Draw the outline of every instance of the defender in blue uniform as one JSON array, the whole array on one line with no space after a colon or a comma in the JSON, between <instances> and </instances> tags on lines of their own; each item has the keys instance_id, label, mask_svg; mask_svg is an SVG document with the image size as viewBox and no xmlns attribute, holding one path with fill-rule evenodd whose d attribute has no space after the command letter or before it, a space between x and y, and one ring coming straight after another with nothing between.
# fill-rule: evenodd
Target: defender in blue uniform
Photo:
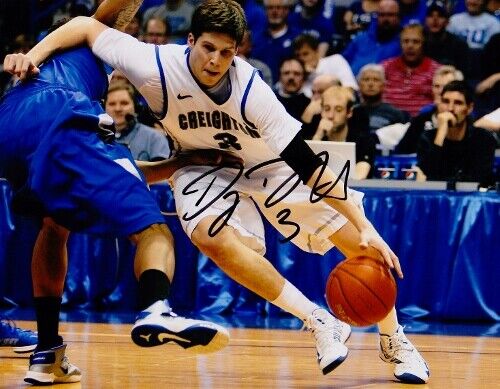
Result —
<instances>
[{"instance_id":1,"label":"defender in blue uniform","mask_svg":"<svg viewBox=\"0 0 500 389\"><path fill-rule=\"evenodd\" d=\"M81 371L64 357L66 346L58 333L59 314L67 266L66 255L66 244L70 231L116 236L129 236L137 245L134 269L139 282L139 298L142 311L139 315L132 331L134 343L144 347L154 346L172 341L198 352L216 351L227 344L229 336L223 327L207 322L179 317L173 314L166 301L174 271L173 239L156 202L150 193L128 149L114 141L111 118L104 113L99 100L105 95L108 84L104 64L94 56L88 48L77 48L50 58L32 80L18 84L0 100L0 174L10 181L14 189L13 210L39 218L42 226L34 249L32 269L39 339L37 348L31 358L25 381L35 384L46 384L81 381Z\"/></svg>"}]
</instances>

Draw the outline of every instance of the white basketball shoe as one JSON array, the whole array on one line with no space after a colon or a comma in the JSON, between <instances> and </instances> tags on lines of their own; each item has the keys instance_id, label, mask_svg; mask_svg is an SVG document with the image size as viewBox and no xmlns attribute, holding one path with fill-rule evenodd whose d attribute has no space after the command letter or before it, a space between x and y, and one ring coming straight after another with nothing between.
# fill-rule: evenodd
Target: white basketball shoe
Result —
<instances>
[{"instance_id":1,"label":"white basketball shoe","mask_svg":"<svg viewBox=\"0 0 500 389\"><path fill-rule=\"evenodd\" d=\"M394 376L399 380L406 383L423 384L428 381L430 374L428 366L423 358L414 346L406 337L403 331L403 327L399 326L397 332L391 336L380 334L380 346L379 357L385 362L394 364Z\"/></svg>"},{"instance_id":2,"label":"white basketball shoe","mask_svg":"<svg viewBox=\"0 0 500 389\"><path fill-rule=\"evenodd\" d=\"M306 323L307 328L312 331L316 341L317 355L319 366L325 376L341 364L347 358L348 350L344 343L349 338L351 331L350 326L342 322L329 313L324 309L318 308L307 318Z\"/></svg>"}]
</instances>

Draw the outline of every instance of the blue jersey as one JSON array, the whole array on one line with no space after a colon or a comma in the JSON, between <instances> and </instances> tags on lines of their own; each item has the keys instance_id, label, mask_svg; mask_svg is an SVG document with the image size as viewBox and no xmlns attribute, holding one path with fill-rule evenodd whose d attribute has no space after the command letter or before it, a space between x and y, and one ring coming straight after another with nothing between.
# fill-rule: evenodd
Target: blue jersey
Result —
<instances>
[{"instance_id":1,"label":"blue jersey","mask_svg":"<svg viewBox=\"0 0 500 389\"><path fill-rule=\"evenodd\" d=\"M154 223L164 222L157 204L147 188L128 150L115 142L104 141L100 135L106 117L101 102L108 87L107 76L103 62L96 58L88 48L77 48L55 56L50 59L40 67L40 74L30 81L18 84L0 100L0 176L6 177L14 188L13 206L17 211L41 217L50 216L69 230L116 236L128 235L141 230Z\"/></svg>"}]
</instances>

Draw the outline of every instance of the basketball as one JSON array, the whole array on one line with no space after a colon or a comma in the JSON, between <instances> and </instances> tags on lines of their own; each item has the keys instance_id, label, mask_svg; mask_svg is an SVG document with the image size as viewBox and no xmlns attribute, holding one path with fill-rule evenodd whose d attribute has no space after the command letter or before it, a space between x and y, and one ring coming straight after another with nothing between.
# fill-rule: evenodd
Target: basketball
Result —
<instances>
[{"instance_id":1,"label":"basketball","mask_svg":"<svg viewBox=\"0 0 500 389\"><path fill-rule=\"evenodd\" d=\"M368 326L376 323L385 318L395 304L397 289L395 280L386 264L380 260L365 256L359 256L344 260L333 269L328 278L326 288L326 298L328 305L337 318L354 326Z\"/></svg>"}]
</instances>

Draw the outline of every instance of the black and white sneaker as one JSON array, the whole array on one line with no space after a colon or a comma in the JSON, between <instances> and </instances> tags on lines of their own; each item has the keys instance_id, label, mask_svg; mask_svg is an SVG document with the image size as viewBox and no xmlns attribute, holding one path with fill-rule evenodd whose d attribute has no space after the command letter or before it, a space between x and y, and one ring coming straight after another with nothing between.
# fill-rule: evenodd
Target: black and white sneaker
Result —
<instances>
[{"instance_id":1,"label":"black and white sneaker","mask_svg":"<svg viewBox=\"0 0 500 389\"><path fill-rule=\"evenodd\" d=\"M79 382L81 379L81 371L75 365L71 364L66 356L65 356L66 344L44 351L35 351L30 357L29 369L24 379L25 382L35 385L50 385L60 383L70 383Z\"/></svg>"},{"instance_id":2,"label":"black and white sneaker","mask_svg":"<svg viewBox=\"0 0 500 389\"><path fill-rule=\"evenodd\" d=\"M229 333L224 327L207 321L186 318L179 316L172 312L166 301L157 301L145 310L139 313L131 333L132 340L139 346L144 347L152 347L172 342L176 343L183 348L196 353L209 353L217 351L221 349L227 345L229 341Z\"/></svg>"}]
</instances>

